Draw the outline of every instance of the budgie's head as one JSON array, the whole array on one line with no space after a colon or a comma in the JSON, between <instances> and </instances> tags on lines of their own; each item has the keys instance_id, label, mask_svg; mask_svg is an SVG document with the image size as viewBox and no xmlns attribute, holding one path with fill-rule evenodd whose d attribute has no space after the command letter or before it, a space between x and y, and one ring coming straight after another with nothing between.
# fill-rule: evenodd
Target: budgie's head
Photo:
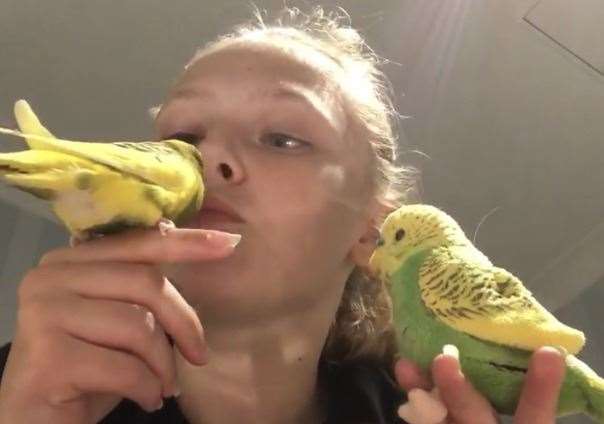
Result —
<instances>
[{"instance_id":1,"label":"budgie's head","mask_svg":"<svg viewBox=\"0 0 604 424\"><path fill-rule=\"evenodd\" d=\"M189 143L187 143L177 139L169 139L161 141L180 153L193 167L199 171L199 182L198 180L199 190L195 199L195 210L201 209L203 200L205 187L203 183L204 167L201 154L197 147Z\"/></svg>"},{"instance_id":2,"label":"budgie's head","mask_svg":"<svg viewBox=\"0 0 604 424\"><path fill-rule=\"evenodd\" d=\"M431 205L419 204L402 206L388 215L381 227L375 250L369 260L369 271L378 278L387 278L392 275L411 254L427 248L436 247L445 247L455 245L466 245L470 244L459 224L451 217L443 211Z\"/></svg>"},{"instance_id":3,"label":"budgie's head","mask_svg":"<svg viewBox=\"0 0 604 424\"><path fill-rule=\"evenodd\" d=\"M202 159L201 154L197 147L189 143L176 139L168 139L161 142L168 145L180 153L180 154L194 165L199 168L200 174L202 174L204 167Z\"/></svg>"}]
</instances>

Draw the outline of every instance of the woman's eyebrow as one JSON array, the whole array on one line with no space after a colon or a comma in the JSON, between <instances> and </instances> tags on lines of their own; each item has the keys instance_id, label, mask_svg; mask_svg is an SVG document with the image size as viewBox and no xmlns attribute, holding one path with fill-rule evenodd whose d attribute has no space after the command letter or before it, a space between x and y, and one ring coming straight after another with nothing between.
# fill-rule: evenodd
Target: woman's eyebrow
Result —
<instances>
[{"instance_id":1,"label":"woman's eyebrow","mask_svg":"<svg viewBox=\"0 0 604 424\"><path fill-rule=\"evenodd\" d=\"M300 104L314 113L320 116L325 123L329 125L333 130L339 133L346 128L346 122L342 122L340 127L334 109L329 107L325 100L314 91L300 85L294 84L289 84L280 86L271 90L266 91L265 95L276 99L280 99ZM347 119L343 116L344 121ZM333 102L334 106L337 104Z\"/></svg>"},{"instance_id":2,"label":"woman's eyebrow","mask_svg":"<svg viewBox=\"0 0 604 424\"><path fill-rule=\"evenodd\" d=\"M284 87L283 86L269 91L264 94L270 97L299 103L308 108L314 109L314 111L322 115L324 119L329 120L326 115L326 106L323 100L309 89Z\"/></svg>"},{"instance_id":3,"label":"woman's eyebrow","mask_svg":"<svg viewBox=\"0 0 604 424\"><path fill-rule=\"evenodd\" d=\"M285 86L283 85L276 88L265 90L258 90L253 97L260 96L273 97L279 99L295 100L306 104L315 107L315 103L319 100L317 96L312 94L311 90L305 89L296 85ZM217 98L217 94L213 91L203 88L183 87L174 91L170 99L184 99L182 100L197 98L210 100L214 100ZM308 97L315 97L312 100Z\"/></svg>"},{"instance_id":4,"label":"woman's eyebrow","mask_svg":"<svg viewBox=\"0 0 604 424\"><path fill-rule=\"evenodd\" d=\"M185 87L175 90L169 98L171 100L180 99L204 98L215 99L217 94L209 90L203 89L198 89Z\"/></svg>"}]
</instances>

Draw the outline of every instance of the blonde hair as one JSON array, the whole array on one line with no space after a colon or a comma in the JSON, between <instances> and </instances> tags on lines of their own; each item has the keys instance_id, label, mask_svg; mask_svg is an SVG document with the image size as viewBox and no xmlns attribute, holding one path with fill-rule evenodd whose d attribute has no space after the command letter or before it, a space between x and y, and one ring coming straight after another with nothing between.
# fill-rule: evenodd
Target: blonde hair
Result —
<instances>
[{"instance_id":1,"label":"blonde hair","mask_svg":"<svg viewBox=\"0 0 604 424\"><path fill-rule=\"evenodd\" d=\"M406 202L413 187L418 170L410 166L406 167L397 164L397 138L395 128L402 116L397 113L390 96L391 86L386 76L378 67L385 62L366 43L358 31L350 26L350 18L342 8L327 13L322 6L315 6L307 15L295 7L286 7L280 11L271 24L265 23L261 11L254 6L255 19L235 27L231 32L221 36L198 49L186 65L183 72L201 57L234 41L245 40L267 40L285 50L295 47L309 48L324 55L332 61L339 74L337 79L350 104L363 138L368 140L374 153L374 191L380 203L394 209ZM385 282L372 280L361 268L355 267L347 279L343 295L326 340L321 359L341 363L364 359L373 360L389 366L394 362L396 349L392 321L392 304ZM383 212L375 217L374 228L377 232L388 212ZM155 119L162 105L148 109L150 114ZM346 85L346 81L354 85L354 90Z\"/></svg>"}]
</instances>

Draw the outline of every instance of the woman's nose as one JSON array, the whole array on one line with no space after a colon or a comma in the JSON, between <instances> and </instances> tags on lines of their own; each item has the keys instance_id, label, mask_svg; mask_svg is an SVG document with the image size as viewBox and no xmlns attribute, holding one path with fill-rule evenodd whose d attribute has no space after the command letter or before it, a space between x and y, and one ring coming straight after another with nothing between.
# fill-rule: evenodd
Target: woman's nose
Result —
<instances>
[{"instance_id":1,"label":"woman's nose","mask_svg":"<svg viewBox=\"0 0 604 424\"><path fill-rule=\"evenodd\" d=\"M240 180L242 173L239 166L231 159L223 157L219 159L210 157L205 160L205 177L206 181L209 185L214 184L219 184L227 182L230 183L234 183Z\"/></svg>"},{"instance_id":2,"label":"woman's nose","mask_svg":"<svg viewBox=\"0 0 604 424\"><path fill-rule=\"evenodd\" d=\"M229 147L219 143L206 143L202 142L199 147L201 152L204 163L205 174L205 178L208 185L230 183L238 183L243 177L243 170L238 157L234 153Z\"/></svg>"},{"instance_id":3,"label":"woman's nose","mask_svg":"<svg viewBox=\"0 0 604 424\"><path fill-rule=\"evenodd\" d=\"M223 162L218 165L219 171L222 177L226 180L228 180L232 178L233 172L232 168L230 167L228 163Z\"/></svg>"}]
</instances>

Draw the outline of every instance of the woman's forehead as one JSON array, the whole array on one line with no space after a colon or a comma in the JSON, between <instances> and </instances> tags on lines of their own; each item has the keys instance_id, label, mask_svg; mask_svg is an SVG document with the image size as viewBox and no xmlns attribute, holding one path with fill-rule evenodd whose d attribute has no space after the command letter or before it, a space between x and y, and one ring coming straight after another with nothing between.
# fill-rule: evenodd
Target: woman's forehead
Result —
<instances>
[{"instance_id":1,"label":"woman's forehead","mask_svg":"<svg viewBox=\"0 0 604 424\"><path fill-rule=\"evenodd\" d=\"M299 71L306 72L308 76L327 80L328 73L337 73L338 64L332 59L315 48L297 41L286 40L275 38L266 37L250 39L239 38L223 41L198 52L186 68L197 63L199 58L206 58L214 55L231 56L248 57L284 63L293 66L298 66Z\"/></svg>"},{"instance_id":2,"label":"woman's forehead","mask_svg":"<svg viewBox=\"0 0 604 424\"><path fill-rule=\"evenodd\" d=\"M325 70L315 64L313 59L309 57L303 59L292 52L287 52L273 45L267 45L267 43L237 42L218 49L213 49L201 54L194 62L189 64L173 90L197 80L212 77L228 76L228 72L235 73L239 77L248 75L255 80L269 84L278 85L283 82L294 82L316 91L325 93L336 90L336 83Z\"/></svg>"}]
</instances>

